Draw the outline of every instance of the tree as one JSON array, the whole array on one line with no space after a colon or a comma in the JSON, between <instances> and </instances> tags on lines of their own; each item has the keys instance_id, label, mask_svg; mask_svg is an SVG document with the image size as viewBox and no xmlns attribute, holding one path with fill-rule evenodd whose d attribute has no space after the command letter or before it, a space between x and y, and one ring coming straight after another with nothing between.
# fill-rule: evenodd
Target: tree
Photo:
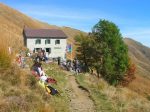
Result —
<instances>
[{"instance_id":1,"label":"tree","mask_svg":"<svg viewBox=\"0 0 150 112\"><path fill-rule=\"evenodd\" d=\"M100 51L99 53L101 56L96 59L102 60L100 62L99 68L98 66L97 68L97 72L98 70L104 78L111 84L115 85L119 83L123 78L127 70L129 65L128 60L128 51L127 47L124 43L120 32L117 26L113 23L106 20L100 20L93 28L92 35L93 35L97 46L96 51Z\"/></svg>"},{"instance_id":2,"label":"tree","mask_svg":"<svg viewBox=\"0 0 150 112\"><path fill-rule=\"evenodd\" d=\"M127 71L123 79L120 83L122 86L126 86L137 77L135 77L136 68L135 64L130 60L132 59L129 59L129 66Z\"/></svg>"},{"instance_id":3,"label":"tree","mask_svg":"<svg viewBox=\"0 0 150 112\"><path fill-rule=\"evenodd\" d=\"M92 57L93 53L93 49L94 41L92 38L91 39L89 35L85 35L81 34L79 36L78 34L75 38L76 46L77 46L76 53L76 57L80 60L83 65L84 69L85 72L89 72L90 68L91 66L92 68L92 62L93 58L92 60L93 56Z\"/></svg>"}]
</instances>

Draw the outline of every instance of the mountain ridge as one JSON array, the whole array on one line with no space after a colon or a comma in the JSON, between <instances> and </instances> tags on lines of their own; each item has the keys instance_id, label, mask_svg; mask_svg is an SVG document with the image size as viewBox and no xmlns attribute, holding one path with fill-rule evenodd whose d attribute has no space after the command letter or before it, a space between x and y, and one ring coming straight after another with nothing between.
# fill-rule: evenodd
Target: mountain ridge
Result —
<instances>
[{"instance_id":1,"label":"mountain ridge","mask_svg":"<svg viewBox=\"0 0 150 112\"><path fill-rule=\"evenodd\" d=\"M23 28L25 25L31 28L48 28L59 29L63 30L68 37L69 37L67 41L70 43L74 44L74 40L73 38L77 35L81 33L86 33L79 30L64 26L63 27L59 27L55 25L49 25L48 23L40 22L39 20L33 19L12 8L1 3L0 4L0 28L1 40L5 42L14 49L17 50L17 48L21 48L23 47L23 43L22 32ZM148 87L148 83L150 85L150 62L150 48L147 47L138 42L137 42L132 39L128 38L124 38L124 42L125 42L129 49L129 55L131 59L136 65L137 68L136 75L137 78L129 85L129 88L135 91L140 90L141 94L150 93L150 87ZM145 90L146 91L142 92L142 89L140 89L141 85ZM76 46L73 46L73 51L75 51ZM73 55L75 55L75 52L73 52ZM70 57L70 54L68 54L68 57ZM141 81L141 82L139 85L138 82ZM16 45L17 42L17 47Z\"/></svg>"}]
</instances>

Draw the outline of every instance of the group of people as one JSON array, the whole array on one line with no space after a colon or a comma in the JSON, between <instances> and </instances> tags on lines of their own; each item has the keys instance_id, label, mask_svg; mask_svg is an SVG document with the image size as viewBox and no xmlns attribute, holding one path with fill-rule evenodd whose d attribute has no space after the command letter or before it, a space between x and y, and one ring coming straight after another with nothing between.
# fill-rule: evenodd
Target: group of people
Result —
<instances>
[{"instance_id":1,"label":"group of people","mask_svg":"<svg viewBox=\"0 0 150 112\"><path fill-rule=\"evenodd\" d=\"M40 51L36 54L27 53L26 56L27 56L33 59L34 63L32 67L31 66L31 71L34 76L40 81L38 82L42 82L42 84L48 93L54 95L54 94L58 94L59 92L50 85L53 84L57 84L57 81L54 79L47 76L42 67L42 63L40 62L44 61L42 62L47 62L48 60L48 59L45 54L45 52L46 51L42 50ZM76 74L79 74L81 71L81 65L79 61L80 60L74 59L73 61L69 60L65 61L61 60L61 58L59 57L57 58L58 64L58 65L64 68L65 70L70 71ZM20 54L17 59L18 62L21 67L24 68L25 66L25 56L24 56Z\"/></svg>"},{"instance_id":2,"label":"group of people","mask_svg":"<svg viewBox=\"0 0 150 112\"><path fill-rule=\"evenodd\" d=\"M45 50L42 50L38 51L38 52L34 60L35 61L39 61L37 62L44 61L44 62L48 61L48 57L46 57L46 55Z\"/></svg>"},{"instance_id":3,"label":"group of people","mask_svg":"<svg viewBox=\"0 0 150 112\"><path fill-rule=\"evenodd\" d=\"M32 58L34 63L33 64L31 68L32 75L36 76L34 77L37 78L40 85L45 88L45 89L47 93L52 95L59 94L59 93L56 89L51 86L53 84L57 84L57 81L53 78L48 77L44 71L42 67L42 63L41 63L42 61L45 62L49 59L46 56L44 51L41 51L36 54L26 53L24 51L20 51L20 53L16 56L16 60L18 64L21 68L25 68L25 64L26 66L25 62L27 57ZM35 58L34 56L35 54Z\"/></svg>"},{"instance_id":4,"label":"group of people","mask_svg":"<svg viewBox=\"0 0 150 112\"><path fill-rule=\"evenodd\" d=\"M64 61L61 63L61 67L67 70L68 71L74 72L74 73L78 75L81 71L81 65L79 61L80 60L74 59L73 61L69 60L68 61Z\"/></svg>"}]
</instances>

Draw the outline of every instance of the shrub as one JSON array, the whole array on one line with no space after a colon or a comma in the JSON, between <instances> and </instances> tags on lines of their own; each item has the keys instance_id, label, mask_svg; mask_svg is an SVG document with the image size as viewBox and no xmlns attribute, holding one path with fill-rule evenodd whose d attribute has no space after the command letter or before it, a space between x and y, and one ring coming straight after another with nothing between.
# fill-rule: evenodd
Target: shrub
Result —
<instances>
[{"instance_id":1,"label":"shrub","mask_svg":"<svg viewBox=\"0 0 150 112\"><path fill-rule=\"evenodd\" d=\"M127 72L125 76L121 82L121 85L126 86L133 80L136 78L135 75L136 68L135 64L133 64L130 60L129 65Z\"/></svg>"}]
</instances>

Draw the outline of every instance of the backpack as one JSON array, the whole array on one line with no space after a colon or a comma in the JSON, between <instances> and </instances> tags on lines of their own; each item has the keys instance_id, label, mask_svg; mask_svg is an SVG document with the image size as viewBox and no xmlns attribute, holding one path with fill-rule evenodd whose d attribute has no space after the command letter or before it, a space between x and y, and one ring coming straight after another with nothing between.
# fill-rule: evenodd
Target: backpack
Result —
<instances>
[{"instance_id":1,"label":"backpack","mask_svg":"<svg viewBox=\"0 0 150 112\"><path fill-rule=\"evenodd\" d=\"M47 78L47 83L50 83L57 84L57 81L55 79L51 78Z\"/></svg>"},{"instance_id":2,"label":"backpack","mask_svg":"<svg viewBox=\"0 0 150 112\"><path fill-rule=\"evenodd\" d=\"M52 95L59 94L59 92L54 88L49 85L46 85L45 88L48 93Z\"/></svg>"}]
</instances>

